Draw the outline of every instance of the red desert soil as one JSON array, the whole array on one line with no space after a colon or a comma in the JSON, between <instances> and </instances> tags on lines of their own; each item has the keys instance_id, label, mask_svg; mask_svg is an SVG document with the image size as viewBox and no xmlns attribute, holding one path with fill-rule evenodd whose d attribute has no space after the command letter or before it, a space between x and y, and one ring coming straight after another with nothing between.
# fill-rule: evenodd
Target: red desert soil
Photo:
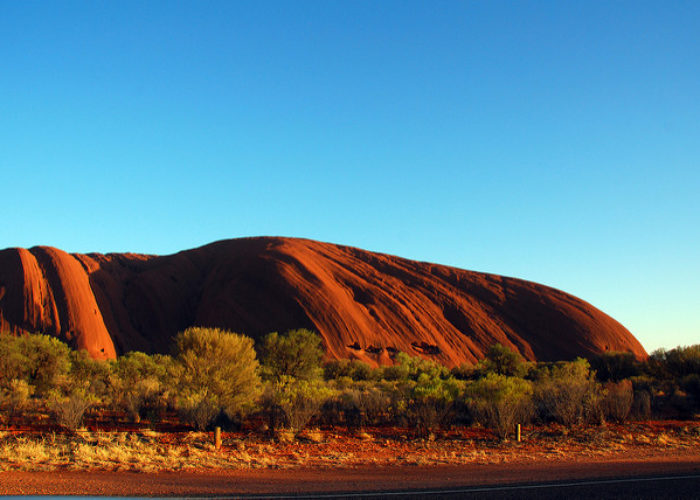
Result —
<instances>
[{"instance_id":1,"label":"red desert soil","mask_svg":"<svg viewBox=\"0 0 700 500\"><path fill-rule=\"evenodd\" d=\"M566 428L555 424L525 428L522 442L496 440L489 431L479 428L463 428L442 432L433 439L408 438L406 429L376 428L362 436L338 434L332 430L323 432L319 440L280 443L256 433L224 433L222 449L214 449L212 433L158 433L147 431L128 434L84 431L74 435L37 436L7 433L0 444L0 494L198 495L257 494L344 491L383 491L597 478L700 474L700 423L691 421L650 421L587 427Z\"/></svg>"},{"instance_id":2,"label":"red desert soil","mask_svg":"<svg viewBox=\"0 0 700 500\"><path fill-rule=\"evenodd\" d=\"M609 351L628 351L640 358L647 357L644 348L625 327L595 307L567 293L532 282L412 260L339 245L294 238L264 237L221 241L168 256L125 254L69 254L51 247L13 248L0 251L0 329L15 332L46 332L87 350L95 358L111 358L126 351L169 352L171 336L192 325L222 327L257 338L269 332L304 327L318 331L323 339L328 359L356 358L373 364L390 362L390 356L398 351L430 358L450 366L478 360L496 341L517 350L528 360L560 360Z\"/></svg>"}]
</instances>

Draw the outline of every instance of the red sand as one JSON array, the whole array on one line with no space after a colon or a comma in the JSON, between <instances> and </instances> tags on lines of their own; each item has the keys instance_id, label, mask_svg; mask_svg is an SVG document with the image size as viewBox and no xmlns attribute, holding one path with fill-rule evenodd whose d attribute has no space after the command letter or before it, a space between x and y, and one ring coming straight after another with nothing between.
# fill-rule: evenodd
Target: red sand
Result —
<instances>
[{"instance_id":1,"label":"red sand","mask_svg":"<svg viewBox=\"0 0 700 500\"><path fill-rule=\"evenodd\" d=\"M621 324L589 304L564 292L531 282L406 259L343 246L301 239L269 237L228 240L167 256L149 256L130 254L69 254L49 247L0 250L0 328L17 333L38 331L53 334L99 358L111 358L126 351L169 352L171 336L190 325L219 326L257 338L269 332L301 327L313 328L322 335L329 359L355 358L374 363L388 362L392 353L399 351L431 358L450 366L478 360L495 341L514 348L529 360L556 360L609 351L628 351L640 358L647 356L642 346Z\"/></svg>"}]
</instances>

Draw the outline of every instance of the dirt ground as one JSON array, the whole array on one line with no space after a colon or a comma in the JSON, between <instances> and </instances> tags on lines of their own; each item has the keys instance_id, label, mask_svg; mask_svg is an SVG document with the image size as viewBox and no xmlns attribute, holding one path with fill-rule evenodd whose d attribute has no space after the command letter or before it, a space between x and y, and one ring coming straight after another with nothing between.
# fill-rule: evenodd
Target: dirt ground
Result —
<instances>
[{"instance_id":1,"label":"dirt ground","mask_svg":"<svg viewBox=\"0 0 700 500\"><path fill-rule=\"evenodd\" d=\"M368 429L365 434L349 436L329 431L310 433L299 441L280 443L261 436L245 436L225 433L221 450L214 449L210 433L135 433L130 435L93 432L75 436L34 437L6 433L0 440L0 495L68 494L177 496L188 495L219 495L346 491L388 491L575 479L700 473L700 422L646 422L569 430L556 425L524 429L522 442L497 440L485 429L464 429L426 439L407 436L399 429Z\"/></svg>"}]
</instances>

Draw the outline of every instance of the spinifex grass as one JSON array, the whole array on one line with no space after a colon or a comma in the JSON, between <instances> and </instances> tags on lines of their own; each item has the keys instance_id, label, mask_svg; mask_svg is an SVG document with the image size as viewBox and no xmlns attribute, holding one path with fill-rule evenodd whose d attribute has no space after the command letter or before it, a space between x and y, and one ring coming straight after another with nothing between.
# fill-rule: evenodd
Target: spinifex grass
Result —
<instances>
[{"instance_id":1,"label":"spinifex grass","mask_svg":"<svg viewBox=\"0 0 700 500\"><path fill-rule=\"evenodd\" d=\"M700 446L700 424L666 425L648 423L572 429L565 433L557 425L525 429L521 443L511 439L502 441L487 433L468 428L427 439L411 439L400 433L375 428L365 436L328 432L320 433L323 439L312 439L308 436L289 442L282 442L266 435L223 434L223 447L216 451L212 433L200 432L183 433L133 432L79 432L72 434L23 434L0 432L0 471L17 470L31 471L52 470L122 470L147 472L189 470L216 470L270 467L284 468L308 466L317 467L351 467L361 465L422 465L510 463L556 460L581 460L595 458L626 458L633 456L639 459L666 454L696 454Z\"/></svg>"}]
</instances>

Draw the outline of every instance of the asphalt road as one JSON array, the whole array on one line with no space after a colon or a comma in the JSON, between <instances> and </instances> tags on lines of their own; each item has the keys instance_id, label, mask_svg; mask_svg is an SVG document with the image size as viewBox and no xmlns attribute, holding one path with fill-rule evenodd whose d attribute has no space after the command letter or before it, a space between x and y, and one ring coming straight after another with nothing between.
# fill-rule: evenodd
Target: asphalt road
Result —
<instances>
[{"instance_id":1,"label":"asphalt road","mask_svg":"<svg viewBox=\"0 0 700 500\"><path fill-rule=\"evenodd\" d=\"M284 499L294 500L309 499L320 500L345 499L371 500L380 499L424 499L428 500L459 499L475 500L480 499L498 500L513 499L535 500L572 499L696 499L700 498L700 475L681 475L679 476L659 476L597 480L563 481L492 486L475 486L459 488L401 491L327 493L284 495L223 495L200 497L181 497L190 500L205 500L231 498L238 498L246 500L259 499L279 500ZM83 496L45 496L54 499L91 498ZM4 500L25 500L23 496L0 496ZM101 497L119 499L125 497ZM174 497L159 497L170 499Z\"/></svg>"},{"instance_id":2,"label":"asphalt road","mask_svg":"<svg viewBox=\"0 0 700 500\"><path fill-rule=\"evenodd\" d=\"M542 500L567 499L700 499L700 475L683 475L681 476L661 476L591 480L524 484L426 490L371 492L352 492L328 494L263 496L243 496L237 498L256 499L339 499L343 498L367 500L380 499L428 499L432 500L445 499L525 499Z\"/></svg>"},{"instance_id":3,"label":"asphalt road","mask_svg":"<svg viewBox=\"0 0 700 500\"><path fill-rule=\"evenodd\" d=\"M543 500L559 498L574 499L615 499L619 498L662 499L667 498L700 499L700 455L691 452L688 456L660 456L653 460L625 460L557 461L508 464L382 467L364 466L353 468L260 469L205 472L163 472L159 473L59 471L48 472L0 472L0 495L78 495L195 498L315 498L319 499L346 498L368 499L377 498L401 498L532 499Z\"/></svg>"}]
</instances>

